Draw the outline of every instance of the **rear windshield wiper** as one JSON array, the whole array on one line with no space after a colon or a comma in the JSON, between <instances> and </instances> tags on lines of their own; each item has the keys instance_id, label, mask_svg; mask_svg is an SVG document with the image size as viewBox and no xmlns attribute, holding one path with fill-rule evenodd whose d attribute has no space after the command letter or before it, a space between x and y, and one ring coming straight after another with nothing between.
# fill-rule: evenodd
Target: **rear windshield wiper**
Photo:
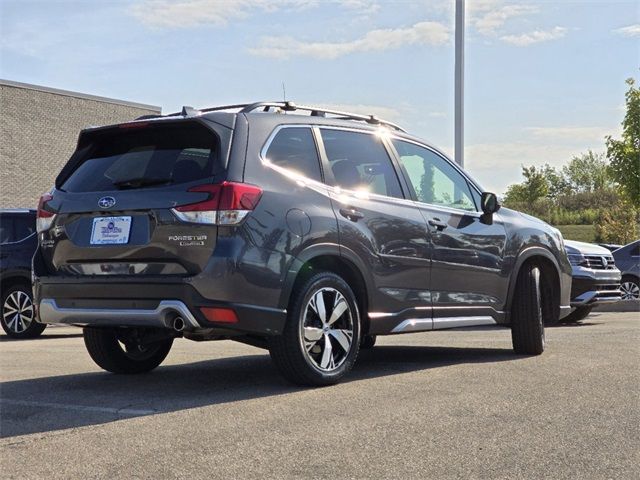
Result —
<instances>
[{"instance_id":1,"label":"rear windshield wiper","mask_svg":"<svg viewBox=\"0 0 640 480\"><path fill-rule=\"evenodd\" d=\"M172 183L172 179L169 178L138 177L132 178L124 179L113 181L113 185L121 189L134 188L138 188L146 186L168 184Z\"/></svg>"}]
</instances>

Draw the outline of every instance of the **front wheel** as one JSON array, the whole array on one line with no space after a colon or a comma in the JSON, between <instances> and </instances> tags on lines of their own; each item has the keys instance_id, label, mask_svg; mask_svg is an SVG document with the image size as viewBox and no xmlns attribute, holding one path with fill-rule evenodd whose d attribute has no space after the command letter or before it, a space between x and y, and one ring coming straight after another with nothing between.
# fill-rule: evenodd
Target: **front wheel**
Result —
<instances>
[{"instance_id":1,"label":"front wheel","mask_svg":"<svg viewBox=\"0 0 640 480\"><path fill-rule=\"evenodd\" d=\"M539 355L545 350L545 335L542 310L542 300L540 282L540 269L533 265L525 265L519 273L511 311L511 327L513 348L516 353L530 355Z\"/></svg>"},{"instance_id":2,"label":"front wheel","mask_svg":"<svg viewBox=\"0 0 640 480\"><path fill-rule=\"evenodd\" d=\"M36 321L31 289L29 286L20 284L9 288L2 296L2 314L0 321L4 330L8 336L18 339L23 339L34 338L40 335L47 326Z\"/></svg>"},{"instance_id":3,"label":"front wheel","mask_svg":"<svg viewBox=\"0 0 640 480\"><path fill-rule=\"evenodd\" d=\"M360 319L356 299L350 287L341 277L329 272L320 272L310 278L294 290L283 334L270 339L269 349L272 360L283 376L292 382L299 385L322 386L337 383L350 371L354 364L359 350L360 340Z\"/></svg>"},{"instance_id":4,"label":"front wheel","mask_svg":"<svg viewBox=\"0 0 640 480\"><path fill-rule=\"evenodd\" d=\"M640 285L638 279L629 276L625 276L622 280L620 289L621 291L621 298L623 301L640 300Z\"/></svg>"},{"instance_id":5,"label":"front wheel","mask_svg":"<svg viewBox=\"0 0 640 480\"><path fill-rule=\"evenodd\" d=\"M85 345L89 354L95 363L103 369L113 373L124 374L134 374L148 372L159 366L169 353L173 342L173 338L154 338L145 334L149 332L139 329L93 328L87 326L83 331Z\"/></svg>"}]
</instances>

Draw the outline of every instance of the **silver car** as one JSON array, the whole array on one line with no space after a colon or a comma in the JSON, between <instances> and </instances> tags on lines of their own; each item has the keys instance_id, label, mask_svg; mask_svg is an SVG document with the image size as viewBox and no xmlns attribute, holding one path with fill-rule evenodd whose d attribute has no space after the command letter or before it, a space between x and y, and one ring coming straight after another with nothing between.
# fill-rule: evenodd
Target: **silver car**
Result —
<instances>
[{"instance_id":1,"label":"silver car","mask_svg":"<svg viewBox=\"0 0 640 480\"><path fill-rule=\"evenodd\" d=\"M587 317L595 305L600 304L618 302L621 298L620 286L621 278L621 272L616 266L614 257L610 251L598 245L575 241L565 240L565 248L572 267L572 279L571 306L575 309L563 322L576 322Z\"/></svg>"}]
</instances>

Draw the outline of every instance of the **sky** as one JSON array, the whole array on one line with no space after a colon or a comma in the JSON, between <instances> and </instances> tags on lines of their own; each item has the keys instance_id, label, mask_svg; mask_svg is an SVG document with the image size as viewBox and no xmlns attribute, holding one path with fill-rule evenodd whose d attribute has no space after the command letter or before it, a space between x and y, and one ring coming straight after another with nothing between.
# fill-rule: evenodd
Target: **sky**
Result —
<instances>
[{"instance_id":1,"label":"sky","mask_svg":"<svg viewBox=\"0 0 640 480\"><path fill-rule=\"evenodd\" d=\"M376 115L399 124L413 134L452 154L454 139L454 1L314 0L86 0L62 1L0 0L0 78L161 106L166 114L187 105L198 107L283 98L283 83L287 100ZM624 113L625 78L640 79L640 0L528 1L466 0L465 101L465 168L488 190L503 194L509 184L521 181L521 165L561 165L586 150L604 151L605 135L619 136Z\"/></svg>"}]
</instances>

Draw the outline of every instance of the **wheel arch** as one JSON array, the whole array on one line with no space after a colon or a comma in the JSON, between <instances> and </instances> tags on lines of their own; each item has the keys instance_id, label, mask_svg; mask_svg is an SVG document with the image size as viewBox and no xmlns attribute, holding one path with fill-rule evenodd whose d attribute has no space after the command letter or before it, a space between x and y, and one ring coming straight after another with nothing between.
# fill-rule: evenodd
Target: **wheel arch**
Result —
<instances>
[{"instance_id":1,"label":"wheel arch","mask_svg":"<svg viewBox=\"0 0 640 480\"><path fill-rule=\"evenodd\" d=\"M542 247L535 246L526 248L521 252L516 261L510 279L507 300L507 310L509 317L509 322L511 321L512 303L517 285L517 281L522 268L532 264L540 268L543 281L541 286L543 298L551 300L548 302L544 302L542 307L546 309L544 316L547 324L554 324L560 319L560 305L561 301L560 294L560 268L556 259L550 251Z\"/></svg>"},{"instance_id":2,"label":"wheel arch","mask_svg":"<svg viewBox=\"0 0 640 480\"><path fill-rule=\"evenodd\" d=\"M25 273L13 272L8 274L4 275L0 278L0 295L4 295L6 291L16 285L25 285L31 287L31 276Z\"/></svg>"},{"instance_id":3,"label":"wheel arch","mask_svg":"<svg viewBox=\"0 0 640 480\"><path fill-rule=\"evenodd\" d=\"M369 296L372 291L372 280L362 272L366 272L361 261L353 251L335 244L316 244L303 251L296 259L287 273L279 303L280 308L287 308L292 294L295 288L313 273L320 270L332 272L342 277L350 286L356 296L360 310L362 333L367 333L369 329L369 322L367 313L370 300Z\"/></svg>"}]
</instances>

